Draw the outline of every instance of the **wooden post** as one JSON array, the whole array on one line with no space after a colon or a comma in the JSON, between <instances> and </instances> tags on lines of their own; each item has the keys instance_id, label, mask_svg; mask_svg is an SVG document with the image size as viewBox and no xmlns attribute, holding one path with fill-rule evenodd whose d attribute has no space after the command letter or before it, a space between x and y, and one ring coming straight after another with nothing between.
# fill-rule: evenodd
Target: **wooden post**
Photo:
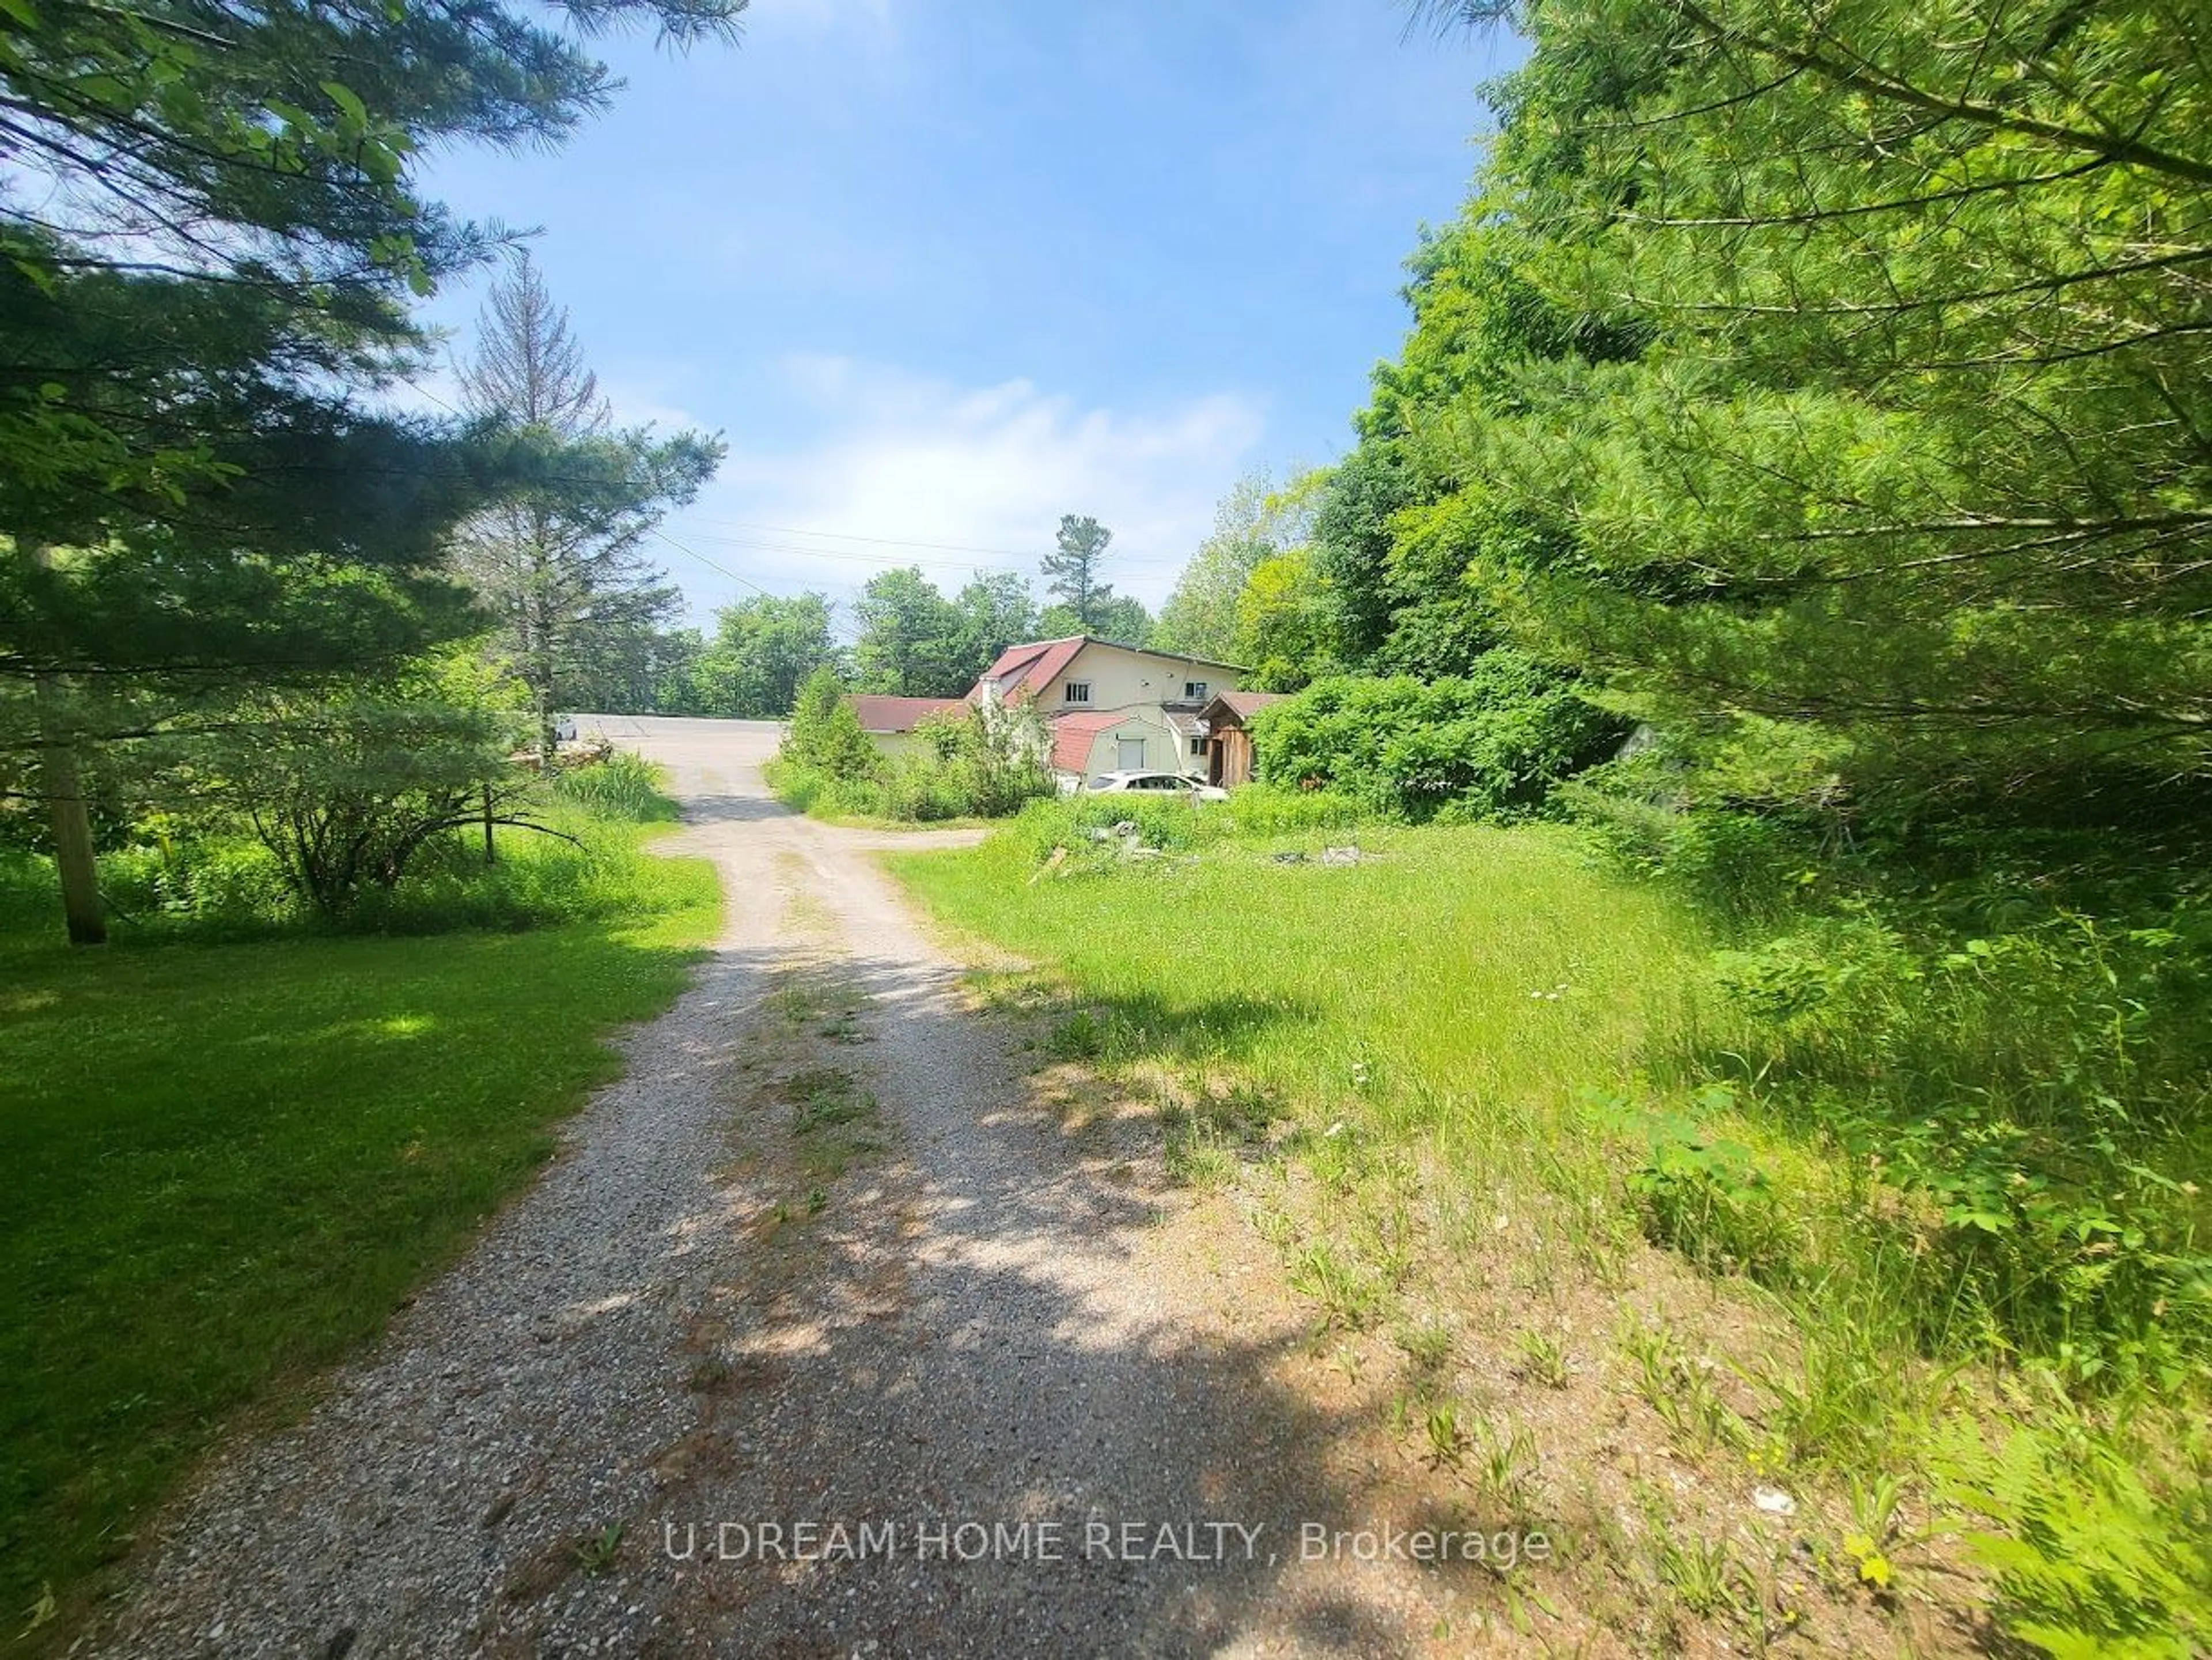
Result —
<instances>
[{"instance_id":1,"label":"wooden post","mask_svg":"<svg viewBox=\"0 0 2212 1660\"><path fill-rule=\"evenodd\" d=\"M68 936L74 946L95 946L106 943L107 937L98 887L96 863L88 810L82 793L76 733L61 677L50 673L33 673L33 686L40 729L40 763L42 789L46 798ZM46 569L52 557L44 544L33 543L28 550L33 566Z\"/></svg>"}]
</instances>

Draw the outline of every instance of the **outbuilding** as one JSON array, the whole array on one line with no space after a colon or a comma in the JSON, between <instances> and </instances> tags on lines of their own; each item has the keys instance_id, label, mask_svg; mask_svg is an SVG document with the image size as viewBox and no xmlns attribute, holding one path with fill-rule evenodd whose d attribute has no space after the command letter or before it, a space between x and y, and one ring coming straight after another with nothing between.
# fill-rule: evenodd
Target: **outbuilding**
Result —
<instances>
[{"instance_id":1,"label":"outbuilding","mask_svg":"<svg viewBox=\"0 0 2212 1660\"><path fill-rule=\"evenodd\" d=\"M848 695L847 701L854 708L862 729L883 754L894 758L917 751L921 746L916 729L923 721L936 717L959 716L967 713L966 700L956 698L924 698L862 693Z\"/></svg>"},{"instance_id":2,"label":"outbuilding","mask_svg":"<svg viewBox=\"0 0 2212 1660\"><path fill-rule=\"evenodd\" d=\"M1283 701L1285 695L1253 691L1226 691L1216 694L1200 714L1208 752L1207 781L1223 788L1233 787L1251 781L1255 772L1254 751L1249 728L1249 718L1261 708Z\"/></svg>"}]
</instances>

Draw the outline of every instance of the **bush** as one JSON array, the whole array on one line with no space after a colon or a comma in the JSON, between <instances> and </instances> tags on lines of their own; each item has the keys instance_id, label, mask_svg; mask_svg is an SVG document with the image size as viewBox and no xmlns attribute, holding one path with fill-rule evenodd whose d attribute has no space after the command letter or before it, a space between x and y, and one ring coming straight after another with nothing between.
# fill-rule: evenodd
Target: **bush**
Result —
<instances>
[{"instance_id":1,"label":"bush","mask_svg":"<svg viewBox=\"0 0 2212 1660\"><path fill-rule=\"evenodd\" d=\"M927 824L965 818L1000 818L1016 812L1024 802L1054 794L1055 787L1044 762L1049 739L1031 706L988 705L925 721L917 730L918 751L893 760L882 756L866 737L837 684L825 671L808 684L788 733L765 775L780 799L800 811Z\"/></svg>"},{"instance_id":2,"label":"bush","mask_svg":"<svg viewBox=\"0 0 2212 1660\"><path fill-rule=\"evenodd\" d=\"M133 845L101 855L100 865L101 894L128 921L147 925L166 920L190 920L209 933L253 932L290 921L301 913L301 904L276 856L258 843L238 838L197 837Z\"/></svg>"},{"instance_id":3,"label":"bush","mask_svg":"<svg viewBox=\"0 0 2212 1660\"><path fill-rule=\"evenodd\" d=\"M819 773L834 781L856 781L878 778L883 770L883 757L861 727L836 672L826 665L815 670L801 688L776 758L787 765Z\"/></svg>"},{"instance_id":4,"label":"bush","mask_svg":"<svg viewBox=\"0 0 2212 1660\"><path fill-rule=\"evenodd\" d=\"M1504 818L1542 809L1555 785L1615 748L1626 729L1621 722L1582 700L1570 680L1516 652L1501 649L1485 654L1466 677L1433 680L1337 677L1319 680L1293 698L1259 711L1252 727L1260 774L1278 785L1340 789L1377 812L1419 823L1445 814L1462 820Z\"/></svg>"},{"instance_id":5,"label":"bush","mask_svg":"<svg viewBox=\"0 0 2212 1660\"><path fill-rule=\"evenodd\" d=\"M1850 1260L1854 1273L1880 1277L1885 1298L1930 1353L2005 1352L2031 1357L2094 1389L2172 1380L2212 1357L2212 1258L2202 1245L2212 1210L2201 1189L2202 1127L2212 1108L2212 980L2204 972L2206 916L2191 901L2103 918L2045 904L2038 915L1975 880L1932 883L1851 861L1820 861L1771 822L1738 813L1677 814L1656 868L1702 894L1725 880L1720 849L1746 848L1745 864L1770 870L1758 920L1734 907L1735 944L1711 956L1705 1010L1656 1071L1688 1092L1727 1082L1743 1093L1742 1124L1834 1158L1851 1185L1832 1230L1814 1230L1800 1242L1810 1278ZM1667 1241L1699 1256L1703 1212L1667 1219ZM1796 868L1796 903L1775 898Z\"/></svg>"},{"instance_id":6,"label":"bush","mask_svg":"<svg viewBox=\"0 0 2212 1660\"><path fill-rule=\"evenodd\" d=\"M1590 844L1607 861L1625 871L1659 878L1713 918L1734 928L1778 924L1800 911L1808 889L1835 872L1824 869L1817 830L1795 817L1709 807L1689 809L1626 782L1621 769L1607 765L1561 787L1556 799L1565 814L1585 829Z\"/></svg>"}]
</instances>

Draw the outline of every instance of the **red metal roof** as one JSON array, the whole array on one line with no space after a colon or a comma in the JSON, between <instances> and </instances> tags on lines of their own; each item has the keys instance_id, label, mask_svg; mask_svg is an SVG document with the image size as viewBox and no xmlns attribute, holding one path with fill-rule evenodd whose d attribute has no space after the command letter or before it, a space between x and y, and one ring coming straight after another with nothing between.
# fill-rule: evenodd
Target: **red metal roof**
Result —
<instances>
[{"instance_id":1,"label":"red metal roof","mask_svg":"<svg viewBox=\"0 0 2212 1660\"><path fill-rule=\"evenodd\" d=\"M893 733L909 732L924 719L935 714L963 712L967 705L962 698L923 698L870 694L854 694L848 696L864 731Z\"/></svg>"},{"instance_id":2,"label":"red metal roof","mask_svg":"<svg viewBox=\"0 0 2212 1660\"><path fill-rule=\"evenodd\" d=\"M1210 701L1203 713L1205 718L1216 719L1213 713L1216 705L1223 706L1242 723L1260 708L1285 700L1286 694L1237 690L1219 692Z\"/></svg>"},{"instance_id":3,"label":"red metal roof","mask_svg":"<svg viewBox=\"0 0 2212 1660\"><path fill-rule=\"evenodd\" d=\"M1088 639L1081 635L1046 642L1028 642L1009 647L984 672L981 679L1000 682L1000 696L1010 696L1018 690L1027 690L1031 696L1042 696L1074 659Z\"/></svg>"},{"instance_id":4,"label":"red metal roof","mask_svg":"<svg viewBox=\"0 0 2212 1660\"><path fill-rule=\"evenodd\" d=\"M1126 712L1067 713L1053 718L1051 724L1054 739L1050 763L1054 770L1080 774L1085 770L1091 749L1098 735L1135 717Z\"/></svg>"}]
</instances>

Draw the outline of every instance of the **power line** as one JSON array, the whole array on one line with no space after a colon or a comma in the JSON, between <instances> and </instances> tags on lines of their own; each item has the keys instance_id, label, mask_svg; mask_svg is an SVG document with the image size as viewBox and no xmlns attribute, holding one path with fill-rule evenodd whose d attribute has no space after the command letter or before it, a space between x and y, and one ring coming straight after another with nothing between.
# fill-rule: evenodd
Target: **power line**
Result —
<instances>
[{"instance_id":1,"label":"power line","mask_svg":"<svg viewBox=\"0 0 2212 1660\"><path fill-rule=\"evenodd\" d=\"M691 531L696 539L751 550L799 557L879 566L900 562L881 556L851 550L793 546L750 538ZM1038 569L1035 564L1011 565L968 560L908 558L902 562L925 569L1002 572L1026 575ZM1186 562L1176 560L1109 559L1102 562L1107 568L1132 569L1181 568ZM919 543L902 544L890 544L886 538L867 538L887 544L929 548L939 544ZM687 524L728 522L687 517Z\"/></svg>"},{"instance_id":2,"label":"power line","mask_svg":"<svg viewBox=\"0 0 2212 1660\"><path fill-rule=\"evenodd\" d=\"M915 547L942 551L971 553L1021 560L1032 564L1040 556L1029 551L949 544L912 538L896 538L856 533L837 532L738 520L701 519L697 522L784 535L794 535L895 546Z\"/></svg>"},{"instance_id":3,"label":"power line","mask_svg":"<svg viewBox=\"0 0 2212 1660\"><path fill-rule=\"evenodd\" d=\"M774 599L789 597L777 595L763 586L733 571L681 543L656 526L651 526L651 533L672 547L732 581L751 588L764 597ZM860 643L861 635L856 628L841 619L835 605L824 601L830 627L833 633L841 632L845 635L845 643L854 645Z\"/></svg>"}]
</instances>

